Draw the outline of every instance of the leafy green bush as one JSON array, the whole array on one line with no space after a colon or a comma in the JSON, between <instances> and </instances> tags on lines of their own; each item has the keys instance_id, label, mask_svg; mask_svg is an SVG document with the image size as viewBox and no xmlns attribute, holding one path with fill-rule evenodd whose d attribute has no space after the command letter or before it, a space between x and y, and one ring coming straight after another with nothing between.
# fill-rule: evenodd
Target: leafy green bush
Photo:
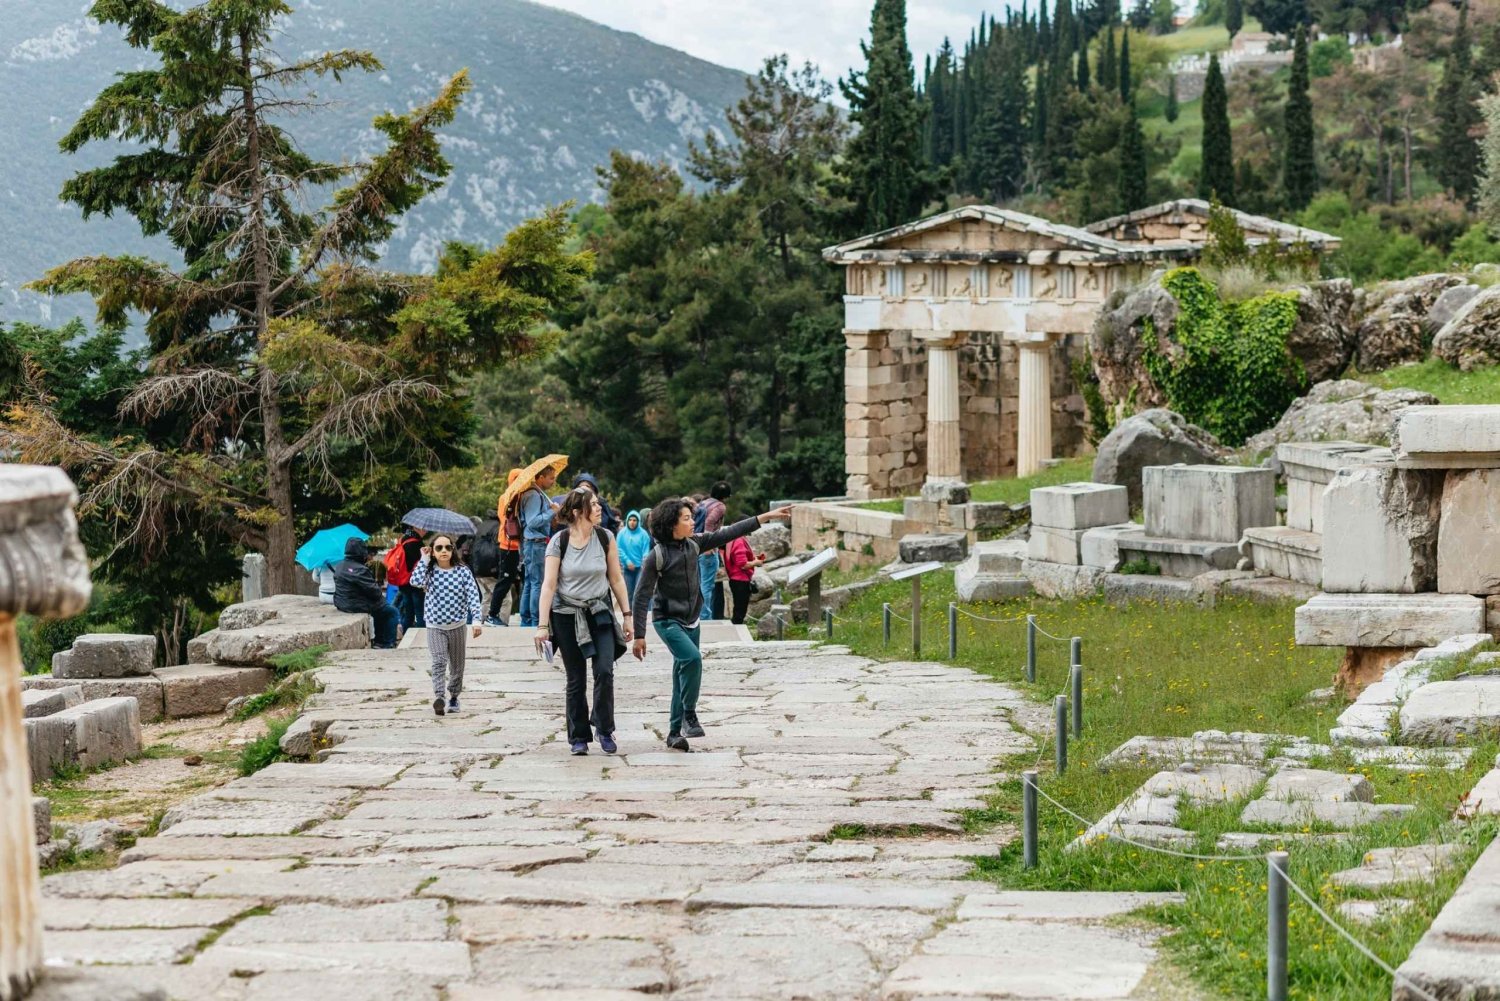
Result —
<instances>
[{"instance_id":1,"label":"leafy green bush","mask_svg":"<svg viewBox=\"0 0 1500 1001\"><path fill-rule=\"evenodd\" d=\"M1346 39L1341 35L1334 35L1315 42L1309 47L1308 54L1309 73L1312 78L1323 78L1333 75L1338 66L1352 63L1352 53Z\"/></svg>"},{"instance_id":2,"label":"leafy green bush","mask_svg":"<svg viewBox=\"0 0 1500 1001\"><path fill-rule=\"evenodd\" d=\"M1272 425L1306 386L1306 373L1287 348L1287 337L1297 320L1297 295L1293 292L1270 292L1239 302L1222 302L1215 287L1197 268L1178 268L1163 277L1163 287L1172 294L1180 309L1173 333L1180 348L1171 358L1158 350L1156 336L1148 329L1143 360L1150 376L1165 393L1170 407L1230 445L1240 445L1251 435Z\"/></svg>"},{"instance_id":3,"label":"leafy green bush","mask_svg":"<svg viewBox=\"0 0 1500 1001\"><path fill-rule=\"evenodd\" d=\"M1117 571L1122 574L1133 575L1149 575L1154 576L1162 574L1160 566L1144 558L1124 562Z\"/></svg>"},{"instance_id":4,"label":"leafy green bush","mask_svg":"<svg viewBox=\"0 0 1500 1001\"><path fill-rule=\"evenodd\" d=\"M1500 263L1500 243L1492 238L1488 226L1483 223L1474 223L1452 244L1451 257L1453 263L1462 267L1471 267L1478 263Z\"/></svg>"},{"instance_id":5,"label":"leafy green bush","mask_svg":"<svg viewBox=\"0 0 1500 1001\"><path fill-rule=\"evenodd\" d=\"M285 758L279 746L280 740L292 723L292 719L288 717L269 721L267 733L244 747L238 763L239 774L247 776Z\"/></svg>"}]
</instances>

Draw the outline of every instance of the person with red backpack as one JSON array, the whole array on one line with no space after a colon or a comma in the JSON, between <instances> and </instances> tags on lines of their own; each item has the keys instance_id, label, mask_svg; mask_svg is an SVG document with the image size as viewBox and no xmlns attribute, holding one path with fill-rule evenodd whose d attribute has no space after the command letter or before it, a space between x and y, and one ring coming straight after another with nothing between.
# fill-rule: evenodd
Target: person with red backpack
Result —
<instances>
[{"instance_id":1,"label":"person with red backpack","mask_svg":"<svg viewBox=\"0 0 1500 1001\"><path fill-rule=\"evenodd\" d=\"M411 585L411 575L420 559L423 543L421 533L409 526L400 538L384 556L387 583L398 587L397 607L400 612L403 629L421 628L425 627L423 612L423 591Z\"/></svg>"}]
</instances>

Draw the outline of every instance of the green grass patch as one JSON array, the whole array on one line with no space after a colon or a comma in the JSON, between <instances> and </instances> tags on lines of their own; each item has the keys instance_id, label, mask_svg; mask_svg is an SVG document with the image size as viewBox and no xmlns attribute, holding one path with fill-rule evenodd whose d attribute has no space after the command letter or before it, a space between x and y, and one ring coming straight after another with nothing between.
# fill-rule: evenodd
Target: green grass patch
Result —
<instances>
[{"instance_id":1,"label":"green grass patch","mask_svg":"<svg viewBox=\"0 0 1500 1001\"><path fill-rule=\"evenodd\" d=\"M241 776L248 776L272 764L286 759L279 746L280 740L292 723L292 717L269 720L267 724L267 733L244 747L237 764Z\"/></svg>"},{"instance_id":2,"label":"green grass patch","mask_svg":"<svg viewBox=\"0 0 1500 1001\"><path fill-rule=\"evenodd\" d=\"M900 497L862 502L856 505L862 509L884 512L885 513L904 514L904 499Z\"/></svg>"},{"instance_id":3,"label":"green grass patch","mask_svg":"<svg viewBox=\"0 0 1500 1001\"><path fill-rule=\"evenodd\" d=\"M971 500L977 502L1001 502L1011 504L1028 503L1031 489L1092 479L1093 456L1064 459L1050 467L1030 476L978 482L971 485Z\"/></svg>"},{"instance_id":4,"label":"green grass patch","mask_svg":"<svg viewBox=\"0 0 1500 1001\"><path fill-rule=\"evenodd\" d=\"M332 649L326 645L318 645L307 649L273 656L268 659L278 678L286 677L290 674L315 670L322 665L324 657Z\"/></svg>"},{"instance_id":5,"label":"green grass patch","mask_svg":"<svg viewBox=\"0 0 1500 1001\"><path fill-rule=\"evenodd\" d=\"M1433 358L1423 362L1399 366L1380 372L1368 374L1355 374L1350 376L1383 388L1408 388L1432 393L1443 404L1485 404L1500 403L1500 367L1486 367L1465 373L1437 358Z\"/></svg>"},{"instance_id":6,"label":"green grass patch","mask_svg":"<svg viewBox=\"0 0 1500 1001\"><path fill-rule=\"evenodd\" d=\"M1310 704L1304 695L1328 684L1338 663L1338 651L1296 647L1292 640L1293 606L1224 601L1213 608L1137 603L1123 609L1092 598L1071 603L1034 599L962 607L981 615L1008 619L1034 613L1041 627L1060 637L1083 637L1085 735L1071 745L1067 775L1052 774L1050 745L1006 763L1010 776L1032 766L1042 771L1041 789L1083 818L1097 819L1136 789L1156 767L1098 768L1098 760L1133 735L1181 736L1205 729L1272 732L1324 741L1344 703ZM1085 826L1044 801L1040 814L1039 868L1025 871L1018 840L995 856L977 859L976 877L1010 889L1180 892L1183 903L1149 910L1147 918L1173 929L1162 945L1206 996L1263 997L1265 978L1265 861L1217 863L1170 857L1109 840L1080 851L1064 851ZM1468 769L1409 772L1364 766L1379 803L1413 803L1417 810L1405 817L1362 828L1346 843L1318 844L1286 840L1293 879L1333 914L1340 901L1370 894L1332 887L1329 874L1356 866L1371 848L1445 841L1468 846L1460 863L1434 881L1391 891L1416 901L1413 909L1354 931L1393 966L1405 957L1495 831L1494 822L1459 825L1450 820L1454 806L1494 761L1497 745L1490 740L1478 745ZM1323 1001L1357 1001L1390 995L1390 980L1294 897L1291 909L1290 997ZM1013 685L1044 703L1067 688L1068 645L1039 635L1037 684L1024 683L1025 622L989 623L960 617L959 664ZM898 621L889 650L881 643L880 604L888 600L903 615L910 609L907 584L877 585L843 611L837 639L862 655L910 657L908 626ZM1255 829L1239 822L1243 801L1182 810L1178 824L1198 836L1189 849L1206 854L1257 854L1218 851L1214 843L1222 833ZM965 829L977 832L1020 821L1020 778L1006 777L988 797L988 807L965 815ZM951 581L935 574L924 585L923 629L928 657L946 650L946 604L954 598ZM1343 771L1356 768L1348 751L1337 751L1315 765Z\"/></svg>"},{"instance_id":7,"label":"green grass patch","mask_svg":"<svg viewBox=\"0 0 1500 1001\"><path fill-rule=\"evenodd\" d=\"M293 684L278 682L269 689L250 697L236 710L235 719L243 721L272 710L287 709L297 710L320 688L316 679L311 673L303 672L300 678Z\"/></svg>"}]
</instances>

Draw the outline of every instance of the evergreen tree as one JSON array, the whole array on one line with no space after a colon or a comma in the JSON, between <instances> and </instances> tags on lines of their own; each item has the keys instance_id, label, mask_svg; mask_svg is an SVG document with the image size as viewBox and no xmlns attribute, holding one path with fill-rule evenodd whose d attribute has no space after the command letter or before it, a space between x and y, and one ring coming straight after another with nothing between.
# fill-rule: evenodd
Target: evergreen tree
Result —
<instances>
[{"instance_id":1,"label":"evergreen tree","mask_svg":"<svg viewBox=\"0 0 1500 1001\"><path fill-rule=\"evenodd\" d=\"M1234 178L1234 164L1226 85L1215 53L1210 58L1201 106L1203 122L1202 154L1198 190L1199 198L1216 200L1227 205L1235 205Z\"/></svg>"},{"instance_id":2,"label":"evergreen tree","mask_svg":"<svg viewBox=\"0 0 1500 1001\"><path fill-rule=\"evenodd\" d=\"M1112 87L1118 79L1118 75L1113 24L1107 26L1100 44L1100 54L1097 67L1097 76L1101 87L1106 88Z\"/></svg>"},{"instance_id":3,"label":"evergreen tree","mask_svg":"<svg viewBox=\"0 0 1500 1001\"><path fill-rule=\"evenodd\" d=\"M1128 30L1123 33L1120 53L1118 81L1121 100L1126 103L1133 103L1133 87L1131 73L1129 34Z\"/></svg>"},{"instance_id":4,"label":"evergreen tree","mask_svg":"<svg viewBox=\"0 0 1500 1001\"><path fill-rule=\"evenodd\" d=\"M955 122L957 81L954 74L954 55L950 42L945 38L927 76L926 91L927 117L925 121L926 155L929 162L937 166L947 166L954 156Z\"/></svg>"},{"instance_id":5,"label":"evergreen tree","mask_svg":"<svg viewBox=\"0 0 1500 1001\"><path fill-rule=\"evenodd\" d=\"M872 12L870 42L861 45L868 67L839 82L849 108L849 118L859 129L847 145L840 165L844 193L853 204L849 226L855 232L877 231L917 218L926 204L931 186L921 148L922 110L916 99L911 55L906 39L906 0L876 0Z\"/></svg>"},{"instance_id":6,"label":"evergreen tree","mask_svg":"<svg viewBox=\"0 0 1500 1001\"><path fill-rule=\"evenodd\" d=\"M1119 211L1125 214L1148 205L1149 169L1145 144L1134 104L1127 101L1127 118L1121 134L1118 190L1120 202Z\"/></svg>"},{"instance_id":7,"label":"evergreen tree","mask_svg":"<svg viewBox=\"0 0 1500 1001\"><path fill-rule=\"evenodd\" d=\"M1487 28L1477 54L1473 61L1473 73L1476 91L1480 93L1493 92L1496 86L1496 74L1500 72L1500 19L1491 22Z\"/></svg>"},{"instance_id":8,"label":"evergreen tree","mask_svg":"<svg viewBox=\"0 0 1500 1001\"><path fill-rule=\"evenodd\" d=\"M1077 89L1082 93L1087 93L1091 85L1090 74L1090 67L1088 59L1088 51L1086 46L1081 46L1077 53Z\"/></svg>"},{"instance_id":9,"label":"evergreen tree","mask_svg":"<svg viewBox=\"0 0 1500 1001\"><path fill-rule=\"evenodd\" d=\"M1225 0L1224 13L1224 23L1232 42L1235 35L1242 29L1244 19L1243 0Z\"/></svg>"},{"instance_id":10,"label":"evergreen tree","mask_svg":"<svg viewBox=\"0 0 1500 1001\"><path fill-rule=\"evenodd\" d=\"M1165 119L1169 122L1175 122L1179 116L1179 106L1175 74L1168 72L1168 87L1164 112Z\"/></svg>"},{"instance_id":11,"label":"evergreen tree","mask_svg":"<svg viewBox=\"0 0 1500 1001\"><path fill-rule=\"evenodd\" d=\"M1317 188L1316 166L1314 159L1314 133L1313 112L1309 91L1308 47L1306 26L1299 25L1295 34L1294 51L1284 115L1284 154L1282 178L1283 199L1288 210L1301 211L1311 200Z\"/></svg>"},{"instance_id":12,"label":"evergreen tree","mask_svg":"<svg viewBox=\"0 0 1500 1001\"><path fill-rule=\"evenodd\" d=\"M981 110L976 123L975 148L972 163L976 193L994 203L999 203L1020 193L1025 166L1026 125L1025 121L1028 99L1026 90L1024 56L1018 40L1012 41L1007 34L1000 44L993 44L987 54L983 76L986 86Z\"/></svg>"},{"instance_id":13,"label":"evergreen tree","mask_svg":"<svg viewBox=\"0 0 1500 1001\"><path fill-rule=\"evenodd\" d=\"M1475 102L1476 95L1471 76L1472 66L1468 28L1468 6L1465 2L1461 7L1455 33L1451 42L1436 97L1437 136L1432 155L1433 172L1440 183L1458 199L1468 202L1474 193L1479 162L1478 144L1472 133L1481 120Z\"/></svg>"}]
</instances>

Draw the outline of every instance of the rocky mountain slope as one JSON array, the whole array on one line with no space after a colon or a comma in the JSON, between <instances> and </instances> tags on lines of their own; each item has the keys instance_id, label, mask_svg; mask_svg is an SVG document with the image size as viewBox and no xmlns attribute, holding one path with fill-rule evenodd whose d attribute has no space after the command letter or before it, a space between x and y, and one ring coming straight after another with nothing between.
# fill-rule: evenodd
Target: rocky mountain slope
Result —
<instances>
[{"instance_id":1,"label":"rocky mountain slope","mask_svg":"<svg viewBox=\"0 0 1500 1001\"><path fill-rule=\"evenodd\" d=\"M551 204L599 198L595 171L613 147L680 163L694 138L724 127L723 110L743 94L744 75L556 9L520 0L298 0L280 51L286 57L334 48L368 48L383 61L385 71L325 85L319 95L335 104L295 124L295 132L312 152L331 158L354 158L379 148L370 120L385 109L404 109L429 98L450 74L467 66L475 86L444 140L455 169L446 189L423 202L392 240L385 259L393 269L418 270L430 267L445 240L497 241L513 224ZM0 192L0 320L54 321L90 310L86 301L50 302L19 288L51 266L84 254L134 252L169 258L170 248L143 239L131 218L82 221L77 210L56 200L62 182L75 170L106 160L110 152L99 147L71 157L58 152L57 141L114 72L138 67L142 54L125 46L116 30L88 21L82 0L7 4L5 38L0 44Z\"/></svg>"}]
</instances>

